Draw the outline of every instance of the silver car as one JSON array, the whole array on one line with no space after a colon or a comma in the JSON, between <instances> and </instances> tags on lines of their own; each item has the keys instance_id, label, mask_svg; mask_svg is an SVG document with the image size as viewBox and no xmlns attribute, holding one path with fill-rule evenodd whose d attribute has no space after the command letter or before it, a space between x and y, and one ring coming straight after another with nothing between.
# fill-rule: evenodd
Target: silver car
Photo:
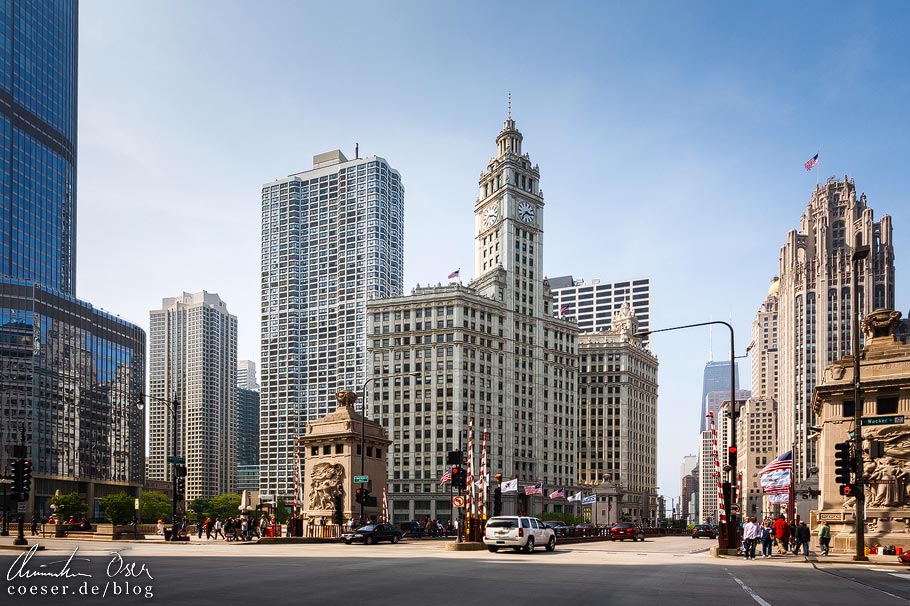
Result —
<instances>
[{"instance_id":1,"label":"silver car","mask_svg":"<svg viewBox=\"0 0 910 606\"><path fill-rule=\"evenodd\" d=\"M500 547L510 547L517 551L523 551L530 554L537 546L544 545L547 551L555 551L556 539L554 530L547 527L537 518L521 516L498 516L490 519L486 525L483 541L487 546L490 552L497 552Z\"/></svg>"}]
</instances>

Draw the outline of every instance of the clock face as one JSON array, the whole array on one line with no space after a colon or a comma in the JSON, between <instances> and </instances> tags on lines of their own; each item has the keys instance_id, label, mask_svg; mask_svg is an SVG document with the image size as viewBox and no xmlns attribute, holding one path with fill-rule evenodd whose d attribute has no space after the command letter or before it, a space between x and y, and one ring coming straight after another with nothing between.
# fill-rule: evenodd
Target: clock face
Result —
<instances>
[{"instance_id":1,"label":"clock face","mask_svg":"<svg viewBox=\"0 0 910 606\"><path fill-rule=\"evenodd\" d=\"M534 222L534 218L535 212L533 207L530 203L526 202L521 202L518 206L517 212L520 219L526 223L530 224Z\"/></svg>"},{"instance_id":2,"label":"clock face","mask_svg":"<svg viewBox=\"0 0 910 606\"><path fill-rule=\"evenodd\" d=\"M497 220L499 215L496 203L487 209L484 214L484 218L483 223L484 227L488 228L492 226Z\"/></svg>"}]
</instances>

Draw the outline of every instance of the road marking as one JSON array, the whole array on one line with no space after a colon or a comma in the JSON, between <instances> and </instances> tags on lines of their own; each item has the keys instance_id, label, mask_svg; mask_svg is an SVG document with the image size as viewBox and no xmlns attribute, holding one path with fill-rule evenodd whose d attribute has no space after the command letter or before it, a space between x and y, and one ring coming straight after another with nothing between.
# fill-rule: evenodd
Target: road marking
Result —
<instances>
[{"instance_id":1,"label":"road marking","mask_svg":"<svg viewBox=\"0 0 910 606\"><path fill-rule=\"evenodd\" d=\"M727 572L740 586L743 590L753 598L756 602L762 606L772 606L757 594L748 586L742 581L731 573Z\"/></svg>"},{"instance_id":2,"label":"road marking","mask_svg":"<svg viewBox=\"0 0 910 606\"><path fill-rule=\"evenodd\" d=\"M897 577L897 578L906 579L910 580L910 574L893 573L889 572L890 576Z\"/></svg>"}]
</instances>

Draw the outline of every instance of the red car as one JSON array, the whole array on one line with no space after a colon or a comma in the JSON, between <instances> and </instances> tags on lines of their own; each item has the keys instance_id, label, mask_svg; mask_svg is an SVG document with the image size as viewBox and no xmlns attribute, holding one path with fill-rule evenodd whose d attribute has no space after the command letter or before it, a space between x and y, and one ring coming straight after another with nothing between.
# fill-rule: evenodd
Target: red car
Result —
<instances>
[{"instance_id":1,"label":"red car","mask_svg":"<svg viewBox=\"0 0 910 606\"><path fill-rule=\"evenodd\" d=\"M626 539L645 541L645 536L644 531L633 523L625 522L627 523L616 523L611 526L610 531L610 537L612 541L618 540L622 541Z\"/></svg>"}]
</instances>

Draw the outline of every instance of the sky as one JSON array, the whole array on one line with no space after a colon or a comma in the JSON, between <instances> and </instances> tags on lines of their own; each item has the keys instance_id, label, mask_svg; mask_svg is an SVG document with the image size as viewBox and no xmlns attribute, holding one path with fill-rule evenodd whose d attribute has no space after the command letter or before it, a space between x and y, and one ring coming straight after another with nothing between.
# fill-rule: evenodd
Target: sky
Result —
<instances>
[{"instance_id":1,"label":"sky","mask_svg":"<svg viewBox=\"0 0 910 606\"><path fill-rule=\"evenodd\" d=\"M910 8L906 3L771 2L753 3L705 2L346 2L194 0L83 0L80 5L77 295L144 328L163 298L204 290L219 294L239 322L239 358L259 361L260 189L263 183L311 168L313 155L334 149L384 157L401 173L405 189L405 293L418 284L442 282L457 267L465 283L473 277L473 210L479 174L493 155L512 92L512 116L524 136L523 149L540 168L545 203L544 274L608 281L645 277L652 278L652 329L732 318L737 356L745 353L754 316L778 270L779 249L797 227L818 179L851 177L876 215L893 217L897 274L896 306L906 313L909 302L902 270L910 221L903 166L909 156ZM729 332L701 328L653 335L652 350L660 359L658 414L658 487L669 499L679 495L682 457L697 452L703 368L707 361L729 359ZM818 174L805 172L802 163L819 152ZM740 381L749 386L748 360L740 360Z\"/></svg>"}]
</instances>

